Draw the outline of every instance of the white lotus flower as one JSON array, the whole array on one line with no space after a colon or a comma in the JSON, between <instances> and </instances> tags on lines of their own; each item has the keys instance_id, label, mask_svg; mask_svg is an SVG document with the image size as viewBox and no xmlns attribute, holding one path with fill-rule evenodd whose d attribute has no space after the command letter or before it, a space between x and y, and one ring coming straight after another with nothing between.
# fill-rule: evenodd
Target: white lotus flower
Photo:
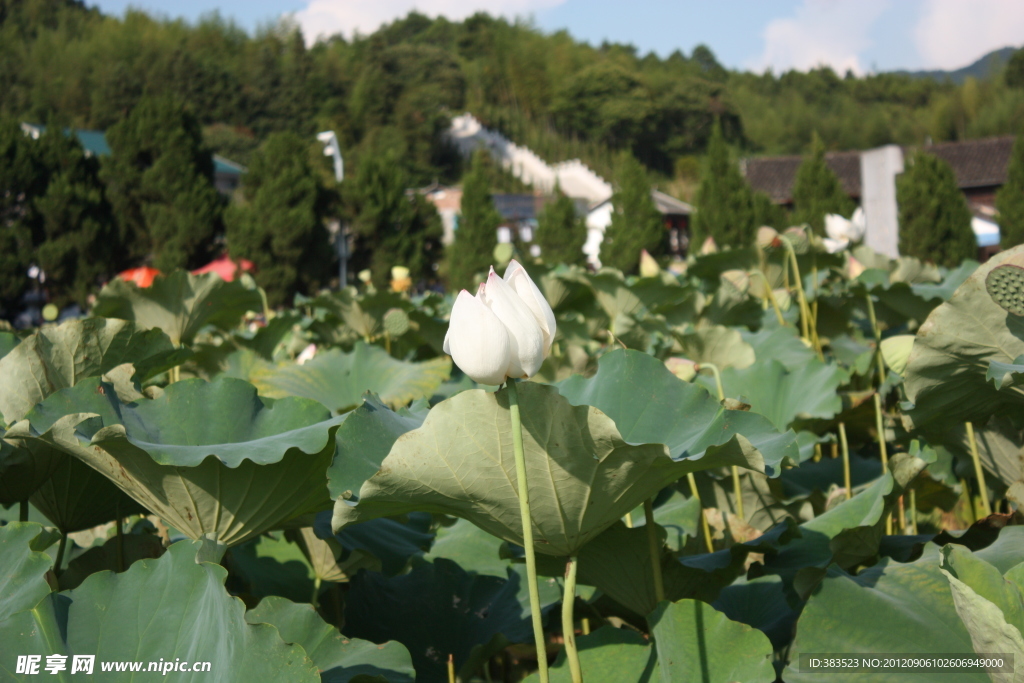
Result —
<instances>
[{"instance_id":1,"label":"white lotus flower","mask_svg":"<svg viewBox=\"0 0 1024 683\"><path fill-rule=\"evenodd\" d=\"M473 380L481 384L498 385L508 377L525 379L536 374L550 351L556 328L553 312L525 269L513 259L509 265L503 278L498 277L493 268L475 296L464 290L458 295L451 314L449 328L444 341L444 351L451 355L457 366Z\"/></svg>"}]
</instances>

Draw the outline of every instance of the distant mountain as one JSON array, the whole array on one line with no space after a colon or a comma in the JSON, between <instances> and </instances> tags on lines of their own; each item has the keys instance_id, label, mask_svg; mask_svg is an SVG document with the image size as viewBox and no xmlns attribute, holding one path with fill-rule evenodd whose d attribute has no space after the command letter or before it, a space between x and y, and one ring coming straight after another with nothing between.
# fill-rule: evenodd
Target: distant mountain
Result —
<instances>
[{"instance_id":1,"label":"distant mountain","mask_svg":"<svg viewBox=\"0 0 1024 683\"><path fill-rule=\"evenodd\" d=\"M968 66L955 70L948 71L942 70L912 71L901 70L893 73L908 76L912 78L926 78L941 81L949 80L957 84L962 84L967 78L972 76L978 79L988 78L1001 71L1017 48L1008 46L990 52Z\"/></svg>"}]
</instances>

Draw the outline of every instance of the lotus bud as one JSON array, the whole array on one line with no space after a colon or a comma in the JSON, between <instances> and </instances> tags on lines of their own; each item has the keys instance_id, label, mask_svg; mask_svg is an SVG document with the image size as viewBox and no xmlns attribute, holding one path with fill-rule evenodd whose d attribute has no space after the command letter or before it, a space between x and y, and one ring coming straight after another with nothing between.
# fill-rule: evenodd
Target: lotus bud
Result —
<instances>
[{"instance_id":1,"label":"lotus bud","mask_svg":"<svg viewBox=\"0 0 1024 683\"><path fill-rule=\"evenodd\" d=\"M714 239L709 236L704 241L701 247L700 251L700 255L706 255L716 253L719 251L716 243Z\"/></svg>"},{"instance_id":2,"label":"lotus bud","mask_svg":"<svg viewBox=\"0 0 1024 683\"><path fill-rule=\"evenodd\" d=\"M865 266L850 254L848 261L847 268L850 279L855 279L866 270Z\"/></svg>"},{"instance_id":3,"label":"lotus bud","mask_svg":"<svg viewBox=\"0 0 1024 683\"><path fill-rule=\"evenodd\" d=\"M475 381L482 384L497 385L509 378L527 378L536 374L549 353L556 329L554 315L540 291L520 264L513 260L503 278L499 277L492 267L485 282L481 284L475 297L463 290L456 299L443 347L459 368Z\"/></svg>"},{"instance_id":4,"label":"lotus bud","mask_svg":"<svg viewBox=\"0 0 1024 683\"><path fill-rule=\"evenodd\" d=\"M756 237L756 243L759 248L763 250L778 248L782 246L779 234L774 228L767 226L762 226L757 230Z\"/></svg>"},{"instance_id":5,"label":"lotus bud","mask_svg":"<svg viewBox=\"0 0 1024 683\"><path fill-rule=\"evenodd\" d=\"M697 374L698 370L698 364L691 360L680 357L671 357L665 360L666 367L678 378L687 382L692 381Z\"/></svg>"},{"instance_id":6,"label":"lotus bud","mask_svg":"<svg viewBox=\"0 0 1024 683\"><path fill-rule=\"evenodd\" d=\"M399 266L395 266L391 268L391 291L398 293L403 293L409 291L412 286L412 281L410 277L410 271L407 267Z\"/></svg>"},{"instance_id":7,"label":"lotus bud","mask_svg":"<svg viewBox=\"0 0 1024 683\"><path fill-rule=\"evenodd\" d=\"M915 335L896 335L882 340L880 347L881 353L887 367L902 376L906 368L915 339Z\"/></svg>"},{"instance_id":8,"label":"lotus bud","mask_svg":"<svg viewBox=\"0 0 1024 683\"><path fill-rule=\"evenodd\" d=\"M810 232L806 226L793 226L785 230L784 234L791 244L795 253L800 254L806 253L810 245L809 232Z\"/></svg>"},{"instance_id":9,"label":"lotus bud","mask_svg":"<svg viewBox=\"0 0 1024 683\"><path fill-rule=\"evenodd\" d=\"M745 294L750 290L751 280L749 274L745 271L737 269L731 269L723 272L720 277L723 283L732 287L740 294Z\"/></svg>"},{"instance_id":10,"label":"lotus bud","mask_svg":"<svg viewBox=\"0 0 1024 683\"><path fill-rule=\"evenodd\" d=\"M646 250L642 250L640 256L639 269L641 277L647 278L652 277L657 277L661 271L661 270L657 262Z\"/></svg>"}]
</instances>

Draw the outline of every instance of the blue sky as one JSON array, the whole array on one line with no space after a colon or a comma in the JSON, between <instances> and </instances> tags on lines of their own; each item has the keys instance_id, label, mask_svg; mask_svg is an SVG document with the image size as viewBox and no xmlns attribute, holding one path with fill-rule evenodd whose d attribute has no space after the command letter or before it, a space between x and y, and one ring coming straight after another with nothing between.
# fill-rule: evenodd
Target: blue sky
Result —
<instances>
[{"instance_id":1,"label":"blue sky","mask_svg":"<svg viewBox=\"0 0 1024 683\"><path fill-rule=\"evenodd\" d=\"M568 30L574 37L596 44L604 40L634 44L641 52L654 51L664 56L679 48L687 55L699 42L709 45L722 63L734 68L783 71L790 68L805 69L826 63L843 72L848 67L859 73L899 69L958 68L999 47L1024 45L1024 0L506 0L177 0L173 5L163 0L92 0L105 13L121 15L129 5L157 14L194 20L206 12L217 11L249 30L291 14L311 42L318 34L372 32L382 23L404 15L413 8L432 16L441 14L457 20L479 10L511 17L529 17L542 31Z\"/></svg>"}]
</instances>

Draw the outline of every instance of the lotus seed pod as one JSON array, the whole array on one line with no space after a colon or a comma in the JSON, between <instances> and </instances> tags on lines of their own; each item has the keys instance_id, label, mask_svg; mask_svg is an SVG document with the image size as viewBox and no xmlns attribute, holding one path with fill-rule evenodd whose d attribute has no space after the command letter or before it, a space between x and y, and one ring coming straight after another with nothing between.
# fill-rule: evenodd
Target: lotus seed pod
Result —
<instances>
[{"instance_id":1,"label":"lotus seed pod","mask_svg":"<svg viewBox=\"0 0 1024 683\"><path fill-rule=\"evenodd\" d=\"M793 226L785 230L784 234L791 244L795 253L800 254L806 253L810 245L809 230L806 226Z\"/></svg>"},{"instance_id":2,"label":"lotus seed pod","mask_svg":"<svg viewBox=\"0 0 1024 683\"><path fill-rule=\"evenodd\" d=\"M1024 316L1024 268L1011 264L1004 264L993 269L986 278L986 288L989 295L1000 307L1016 316Z\"/></svg>"},{"instance_id":3,"label":"lotus seed pod","mask_svg":"<svg viewBox=\"0 0 1024 683\"><path fill-rule=\"evenodd\" d=\"M384 328L391 337L399 337L405 334L410 329L410 318L404 310L397 308L393 308L387 311L383 319Z\"/></svg>"}]
</instances>

